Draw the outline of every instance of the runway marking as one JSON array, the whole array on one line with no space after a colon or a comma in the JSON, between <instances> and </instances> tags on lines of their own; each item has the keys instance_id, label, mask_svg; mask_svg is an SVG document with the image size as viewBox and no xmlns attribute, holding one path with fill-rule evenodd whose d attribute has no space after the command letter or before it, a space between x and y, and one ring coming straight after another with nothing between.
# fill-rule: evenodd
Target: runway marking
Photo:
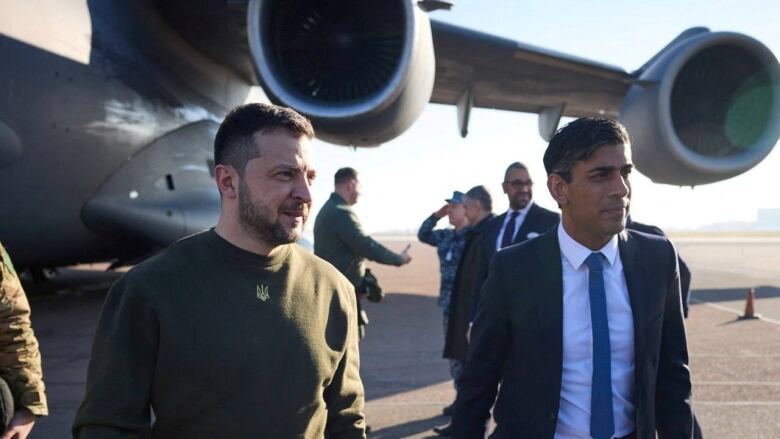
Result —
<instances>
[{"instance_id":1,"label":"runway marking","mask_svg":"<svg viewBox=\"0 0 780 439\"><path fill-rule=\"evenodd\" d=\"M704 405L713 406L780 406L780 401L707 401L697 400L693 399L693 405L696 406ZM452 401L414 401L392 402L374 402L368 401L366 405L377 406L397 407L412 406L439 406L446 405Z\"/></svg>"},{"instance_id":2,"label":"runway marking","mask_svg":"<svg viewBox=\"0 0 780 439\"><path fill-rule=\"evenodd\" d=\"M700 406L704 405L711 406L780 406L780 401L706 401L694 400L693 403L694 406Z\"/></svg>"},{"instance_id":3,"label":"runway marking","mask_svg":"<svg viewBox=\"0 0 780 439\"><path fill-rule=\"evenodd\" d=\"M694 353L689 353L689 357L694 358L727 358L731 359L742 358L750 359L757 358L780 358L780 354L724 354Z\"/></svg>"},{"instance_id":4,"label":"runway marking","mask_svg":"<svg viewBox=\"0 0 780 439\"><path fill-rule=\"evenodd\" d=\"M676 244L707 244L718 245L741 244L760 244L774 245L780 242L780 237L776 236L741 237L681 237L675 238L672 234L672 241Z\"/></svg>"},{"instance_id":5,"label":"runway marking","mask_svg":"<svg viewBox=\"0 0 780 439\"><path fill-rule=\"evenodd\" d=\"M741 316L744 312L703 300L694 298L690 298L690 302L701 303L707 305L714 308ZM780 326L780 321L766 317L762 316L758 320Z\"/></svg>"},{"instance_id":6,"label":"runway marking","mask_svg":"<svg viewBox=\"0 0 780 439\"><path fill-rule=\"evenodd\" d=\"M694 385L715 385L719 386L724 385L757 386L761 386L780 387L780 382L767 382L745 381L693 381Z\"/></svg>"}]
</instances>

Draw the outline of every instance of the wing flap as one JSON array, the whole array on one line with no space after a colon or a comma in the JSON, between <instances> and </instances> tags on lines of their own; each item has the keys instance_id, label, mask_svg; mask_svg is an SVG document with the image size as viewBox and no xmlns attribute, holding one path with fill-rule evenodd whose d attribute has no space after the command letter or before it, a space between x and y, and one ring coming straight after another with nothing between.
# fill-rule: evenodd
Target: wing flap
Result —
<instances>
[{"instance_id":1,"label":"wing flap","mask_svg":"<svg viewBox=\"0 0 780 439\"><path fill-rule=\"evenodd\" d=\"M622 100L634 79L630 74L620 68L544 49L495 36L432 20L432 28L436 58L436 79L431 102L454 105L465 91L471 88L475 107L535 113L540 113L546 108L565 104L565 117L601 116L616 117Z\"/></svg>"}]
</instances>

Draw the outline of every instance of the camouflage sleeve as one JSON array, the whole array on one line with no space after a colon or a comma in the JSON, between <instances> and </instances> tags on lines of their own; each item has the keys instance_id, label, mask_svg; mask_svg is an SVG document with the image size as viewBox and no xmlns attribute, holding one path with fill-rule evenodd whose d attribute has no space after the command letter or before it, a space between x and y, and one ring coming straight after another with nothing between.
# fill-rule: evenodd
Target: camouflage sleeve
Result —
<instances>
[{"instance_id":1,"label":"camouflage sleeve","mask_svg":"<svg viewBox=\"0 0 780 439\"><path fill-rule=\"evenodd\" d=\"M422 242L433 246L437 246L441 240L442 234L436 232L442 232L434 229L439 219L434 215L430 215L421 225L418 231L418 239Z\"/></svg>"},{"instance_id":2,"label":"camouflage sleeve","mask_svg":"<svg viewBox=\"0 0 780 439\"><path fill-rule=\"evenodd\" d=\"M34 415L43 416L48 414L48 410L42 374L41 359L37 341L32 330L30 320L30 306L8 255L0 244L2 256L0 263L0 375L8 384L14 396L16 406L27 407Z\"/></svg>"}]
</instances>

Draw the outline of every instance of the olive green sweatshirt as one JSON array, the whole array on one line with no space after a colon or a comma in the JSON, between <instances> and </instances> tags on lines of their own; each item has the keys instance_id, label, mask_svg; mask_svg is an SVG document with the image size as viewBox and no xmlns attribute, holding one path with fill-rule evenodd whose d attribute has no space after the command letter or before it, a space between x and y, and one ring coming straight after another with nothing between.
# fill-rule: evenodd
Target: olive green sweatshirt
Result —
<instances>
[{"instance_id":1,"label":"olive green sweatshirt","mask_svg":"<svg viewBox=\"0 0 780 439\"><path fill-rule=\"evenodd\" d=\"M348 438L364 438L364 394L360 377L355 298L352 286L334 268L296 244L284 246L266 258L235 247L211 230L186 238L126 273L109 291L96 333L87 378L86 394L73 424L74 438Z\"/></svg>"}]
</instances>

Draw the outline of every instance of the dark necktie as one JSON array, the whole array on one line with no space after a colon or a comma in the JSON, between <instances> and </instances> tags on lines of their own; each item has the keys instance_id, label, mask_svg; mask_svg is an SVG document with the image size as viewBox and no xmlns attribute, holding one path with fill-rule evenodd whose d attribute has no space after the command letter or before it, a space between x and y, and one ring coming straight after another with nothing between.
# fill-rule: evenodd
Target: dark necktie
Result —
<instances>
[{"instance_id":1,"label":"dark necktie","mask_svg":"<svg viewBox=\"0 0 780 439\"><path fill-rule=\"evenodd\" d=\"M585 262L589 268L589 292L593 341L593 365L591 395L591 410L590 433L594 439L610 439L614 432L614 422L612 400L611 361L611 352L605 289L603 275L603 261L604 257L600 252L590 253Z\"/></svg>"},{"instance_id":2,"label":"dark necktie","mask_svg":"<svg viewBox=\"0 0 780 439\"><path fill-rule=\"evenodd\" d=\"M504 248L512 244L515 231L515 226L517 218L519 211L514 211L510 214L510 218L509 220L504 228L501 244L501 248Z\"/></svg>"}]
</instances>

